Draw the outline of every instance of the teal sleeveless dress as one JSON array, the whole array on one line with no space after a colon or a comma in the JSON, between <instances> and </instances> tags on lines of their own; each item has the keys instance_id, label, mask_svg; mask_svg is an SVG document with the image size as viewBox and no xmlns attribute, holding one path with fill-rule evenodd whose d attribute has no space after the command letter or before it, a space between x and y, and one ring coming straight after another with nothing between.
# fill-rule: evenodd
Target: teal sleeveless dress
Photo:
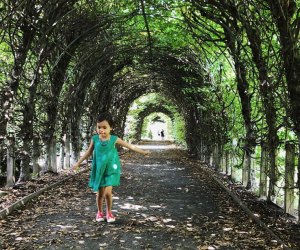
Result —
<instances>
[{"instance_id":1,"label":"teal sleeveless dress","mask_svg":"<svg viewBox=\"0 0 300 250\"><path fill-rule=\"evenodd\" d=\"M115 144L118 138L117 136L111 134L109 141L101 141L98 134L92 137L92 142L93 140L94 146L93 157L91 170L90 175L89 186L93 191L97 192L101 187L110 186L116 186L120 185L120 180L121 166L119 156Z\"/></svg>"}]
</instances>

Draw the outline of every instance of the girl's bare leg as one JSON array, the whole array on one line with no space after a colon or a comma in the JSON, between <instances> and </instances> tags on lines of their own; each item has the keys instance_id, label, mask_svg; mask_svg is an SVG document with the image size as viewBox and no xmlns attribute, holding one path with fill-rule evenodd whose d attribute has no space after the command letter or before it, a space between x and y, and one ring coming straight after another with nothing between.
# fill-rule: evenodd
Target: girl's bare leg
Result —
<instances>
[{"instance_id":1,"label":"girl's bare leg","mask_svg":"<svg viewBox=\"0 0 300 250\"><path fill-rule=\"evenodd\" d=\"M104 196L106 200L106 213L111 213L112 209L112 186L107 186L106 188L105 186Z\"/></svg>"},{"instance_id":2,"label":"girl's bare leg","mask_svg":"<svg viewBox=\"0 0 300 250\"><path fill-rule=\"evenodd\" d=\"M103 201L105 193L105 187L101 187L98 191L96 197L96 202L98 210L98 212L101 212L102 214L103 210Z\"/></svg>"},{"instance_id":3,"label":"girl's bare leg","mask_svg":"<svg viewBox=\"0 0 300 250\"><path fill-rule=\"evenodd\" d=\"M106 218L108 223L114 222L115 221L115 217L112 214L112 186L108 186L106 187L105 188L104 195L106 202Z\"/></svg>"}]
</instances>

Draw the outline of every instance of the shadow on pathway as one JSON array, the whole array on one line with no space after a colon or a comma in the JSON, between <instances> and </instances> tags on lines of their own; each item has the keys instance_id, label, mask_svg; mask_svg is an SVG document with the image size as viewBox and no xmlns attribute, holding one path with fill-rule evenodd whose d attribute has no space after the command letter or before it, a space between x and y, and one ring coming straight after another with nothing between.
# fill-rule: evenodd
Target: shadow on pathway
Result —
<instances>
[{"instance_id":1,"label":"shadow on pathway","mask_svg":"<svg viewBox=\"0 0 300 250\"><path fill-rule=\"evenodd\" d=\"M115 223L95 222L95 216L96 212L95 195L87 186L88 178L88 172L79 175L67 181L63 185L40 196L20 211L16 212L5 220L1 221L0 225L5 231L5 235L1 235L0 248L5 249L281 249L276 242L269 238L257 225L252 223L249 218L211 178L188 160L184 151L166 142L159 142L159 145L142 145L152 151L152 155L147 158L131 153L127 153L121 157L123 162L123 173L121 179L121 186L114 189L114 201L113 210L118 219Z\"/></svg>"}]
</instances>

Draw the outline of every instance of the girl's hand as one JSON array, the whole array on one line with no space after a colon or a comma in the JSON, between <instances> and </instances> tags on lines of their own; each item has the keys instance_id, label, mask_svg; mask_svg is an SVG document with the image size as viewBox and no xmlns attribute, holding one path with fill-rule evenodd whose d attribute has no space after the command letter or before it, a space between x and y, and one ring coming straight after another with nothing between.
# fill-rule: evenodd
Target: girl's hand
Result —
<instances>
[{"instance_id":1,"label":"girl's hand","mask_svg":"<svg viewBox=\"0 0 300 250\"><path fill-rule=\"evenodd\" d=\"M146 152L145 150L144 156L148 156L152 153L148 150Z\"/></svg>"},{"instance_id":2,"label":"girl's hand","mask_svg":"<svg viewBox=\"0 0 300 250\"><path fill-rule=\"evenodd\" d=\"M72 166L71 170L73 170L71 171L77 173L79 171L80 165L77 163L76 163Z\"/></svg>"}]
</instances>

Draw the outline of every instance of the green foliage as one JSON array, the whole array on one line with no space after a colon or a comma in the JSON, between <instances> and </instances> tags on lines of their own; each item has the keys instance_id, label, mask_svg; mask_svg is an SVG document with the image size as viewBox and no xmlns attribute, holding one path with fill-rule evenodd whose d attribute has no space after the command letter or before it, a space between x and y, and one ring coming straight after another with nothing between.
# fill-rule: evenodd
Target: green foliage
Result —
<instances>
[{"instance_id":1,"label":"green foliage","mask_svg":"<svg viewBox=\"0 0 300 250\"><path fill-rule=\"evenodd\" d=\"M180 116L176 115L174 121L174 136L175 140L178 144L186 146L186 125L183 118Z\"/></svg>"},{"instance_id":2,"label":"green foliage","mask_svg":"<svg viewBox=\"0 0 300 250\"><path fill-rule=\"evenodd\" d=\"M7 43L3 42L1 42L0 45L0 88L5 86L6 82L9 78L9 73L11 70L13 63L13 59L14 59L9 46Z\"/></svg>"}]
</instances>

